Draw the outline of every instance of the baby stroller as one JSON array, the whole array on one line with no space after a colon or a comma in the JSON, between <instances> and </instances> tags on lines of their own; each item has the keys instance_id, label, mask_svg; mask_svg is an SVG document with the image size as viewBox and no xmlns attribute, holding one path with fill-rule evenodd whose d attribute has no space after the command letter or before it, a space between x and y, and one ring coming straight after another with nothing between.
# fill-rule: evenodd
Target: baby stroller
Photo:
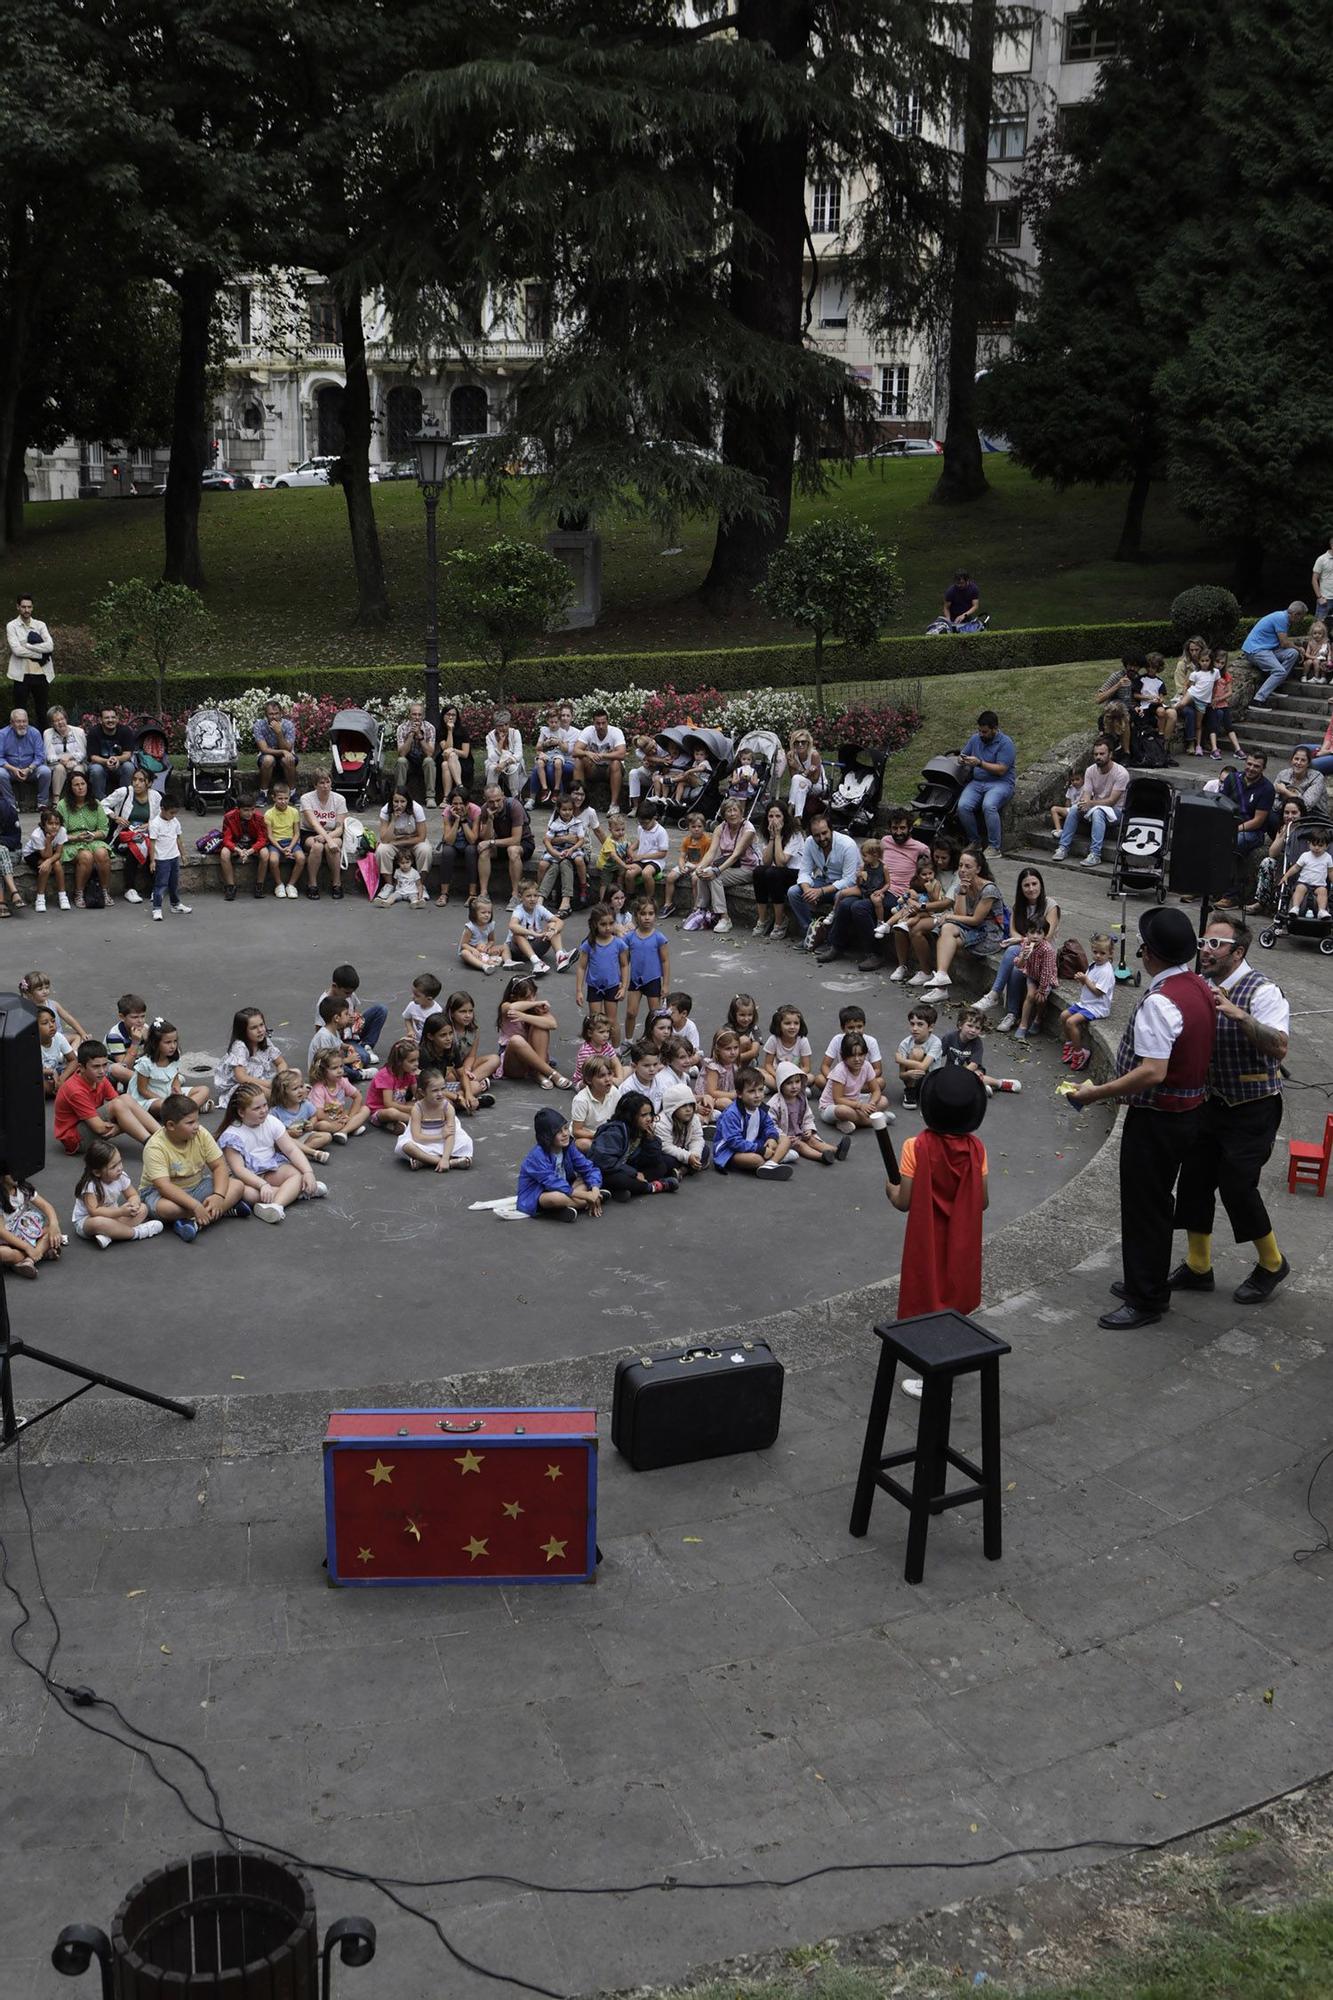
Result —
<instances>
[{"instance_id":1,"label":"baby stroller","mask_svg":"<svg viewBox=\"0 0 1333 2000\"><path fill-rule=\"evenodd\" d=\"M1273 920L1258 933L1258 942L1265 949L1271 949L1281 937L1317 942L1322 955L1333 956L1333 923L1314 914L1314 892L1302 886L1297 878L1279 888L1277 910ZM1333 838L1333 830L1327 816L1311 815L1297 822L1295 848L1297 854L1305 851L1312 833L1319 831L1326 838ZM1308 898L1311 913L1304 914Z\"/></svg>"},{"instance_id":2,"label":"baby stroller","mask_svg":"<svg viewBox=\"0 0 1333 2000\"><path fill-rule=\"evenodd\" d=\"M172 767L168 751L168 738L166 724L158 719L144 723L135 733L133 769L145 771L154 792L163 796Z\"/></svg>"},{"instance_id":3,"label":"baby stroller","mask_svg":"<svg viewBox=\"0 0 1333 2000\"><path fill-rule=\"evenodd\" d=\"M830 815L834 826L855 834L867 833L873 828L875 812L882 794L887 751L883 749L863 748L850 744L840 744L837 751L840 778L829 802Z\"/></svg>"},{"instance_id":4,"label":"baby stroller","mask_svg":"<svg viewBox=\"0 0 1333 2000\"><path fill-rule=\"evenodd\" d=\"M222 710L205 708L195 711L186 722L187 783L186 806L203 813L211 807L224 810L237 803L239 751L235 727L230 717Z\"/></svg>"},{"instance_id":5,"label":"baby stroller","mask_svg":"<svg viewBox=\"0 0 1333 2000\"><path fill-rule=\"evenodd\" d=\"M942 614L931 621L924 630L926 636L962 635L985 631L990 624L990 614L985 614L975 619L956 623Z\"/></svg>"},{"instance_id":6,"label":"baby stroller","mask_svg":"<svg viewBox=\"0 0 1333 2000\"><path fill-rule=\"evenodd\" d=\"M380 790L383 726L365 711L347 708L334 716L331 731L331 751L335 787L346 799L349 805L377 798Z\"/></svg>"},{"instance_id":7,"label":"baby stroller","mask_svg":"<svg viewBox=\"0 0 1333 2000\"><path fill-rule=\"evenodd\" d=\"M922 770L920 787L909 808L913 816L913 832L929 844L956 816L957 802L972 773L956 754L943 754L930 759Z\"/></svg>"},{"instance_id":8,"label":"baby stroller","mask_svg":"<svg viewBox=\"0 0 1333 2000\"><path fill-rule=\"evenodd\" d=\"M1121 812L1117 848L1108 894L1114 898L1132 892L1154 895L1159 904L1165 900L1171 824L1176 792L1166 779L1134 775L1127 786Z\"/></svg>"},{"instance_id":9,"label":"baby stroller","mask_svg":"<svg viewBox=\"0 0 1333 2000\"><path fill-rule=\"evenodd\" d=\"M657 741L675 751L672 768L667 774L668 795L663 812L664 819L682 821L689 812L702 812L707 816L716 809L721 769L729 764L732 754L732 738L723 732L681 725L659 732ZM674 786L679 776L693 765L700 749L707 759L708 769L690 780L678 801Z\"/></svg>"},{"instance_id":10,"label":"baby stroller","mask_svg":"<svg viewBox=\"0 0 1333 2000\"><path fill-rule=\"evenodd\" d=\"M746 818L758 825L769 801L776 796L777 788L786 768L786 758L780 739L771 729L757 728L747 732L737 741L729 764L719 780L720 799L739 798L744 806ZM737 777L738 769L746 758L754 770L754 783L747 783Z\"/></svg>"}]
</instances>

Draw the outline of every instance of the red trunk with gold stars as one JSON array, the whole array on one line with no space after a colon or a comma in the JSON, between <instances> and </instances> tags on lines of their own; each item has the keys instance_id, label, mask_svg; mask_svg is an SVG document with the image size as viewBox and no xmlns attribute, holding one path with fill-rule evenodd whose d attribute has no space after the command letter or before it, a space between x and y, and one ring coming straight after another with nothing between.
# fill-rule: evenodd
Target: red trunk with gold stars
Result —
<instances>
[{"instance_id":1,"label":"red trunk with gold stars","mask_svg":"<svg viewBox=\"0 0 1333 2000\"><path fill-rule=\"evenodd\" d=\"M344 1587L460 1583L581 1583L595 1577L597 1435L595 1411L566 1408L519 1410L352 1410L332 1414L323 1445L329 1582Z\"/></svg>"}]
</instances>

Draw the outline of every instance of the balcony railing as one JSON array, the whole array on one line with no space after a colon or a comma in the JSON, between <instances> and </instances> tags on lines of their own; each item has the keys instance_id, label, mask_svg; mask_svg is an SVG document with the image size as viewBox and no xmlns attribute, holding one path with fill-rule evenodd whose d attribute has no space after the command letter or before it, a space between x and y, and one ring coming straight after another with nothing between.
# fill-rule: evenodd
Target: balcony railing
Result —
<instances>
[{"instance_id":1,"label":"balcony railing","mask_svg":"<svg viewBox=\"0 0 1333 2000\"><path fill-rule=\"evenodd\" d=\"M341 344L311 343L299 347L267 346L253 342L239 345L234 353L238 365L250 366L266 362L278 366L308 365L322 363L341 366L343 361ZM535 361L544 357L547 343L503 337L473 341L427 353L426 358L447 361L458 356L480 362ZM367 342L367 357L372 362L417 363L422 357L418 349L392 340Z\"/></svg>"}]
</instances>

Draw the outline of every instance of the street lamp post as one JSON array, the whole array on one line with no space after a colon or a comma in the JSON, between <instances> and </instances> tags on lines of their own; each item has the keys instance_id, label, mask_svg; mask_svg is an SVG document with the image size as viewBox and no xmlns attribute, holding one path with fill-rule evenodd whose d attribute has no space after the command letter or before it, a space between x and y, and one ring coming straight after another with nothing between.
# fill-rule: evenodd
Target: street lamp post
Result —
<instances>
[{"instance_id":1,"label":"street lamp post","mask_svg":"<svg viewBox=\"0 0 1333 2000\"><path fill-rule=\"evenodd\" d=\"M427 722L438 728L440 716L438 601L437 509L446 471L450 441L437 430L424 430L412 438L417 462L417 476L426 508L427 614L425 650L425 697Z\"/></svg>"}]
</instances>

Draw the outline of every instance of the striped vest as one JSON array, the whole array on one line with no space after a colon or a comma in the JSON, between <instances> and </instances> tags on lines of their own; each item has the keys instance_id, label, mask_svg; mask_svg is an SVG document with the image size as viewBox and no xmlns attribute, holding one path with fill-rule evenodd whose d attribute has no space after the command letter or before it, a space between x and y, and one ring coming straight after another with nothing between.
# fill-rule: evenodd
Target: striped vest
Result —
<instances>
[{"instance_id":1,"label":"striped vest","mask_svg":"<svg viewBox=\"0 0 1333 2000\"><path fill-rule=\"evenodd\" d=\"M1193 971L1180 967L1158 989L1180 1010L1183 1024L1168 1057L1166 1074L1162 1082L1124 1100L1130 1105L1178 1114L1197 1109L1204 1101L1215 1034L1216 1012L1210 985ZM1127 1024L1117 1055L1116 1075L1121 1077L1135 1067L1134 1026L1142 1000Z\"/></svg>"},{"instance_id":2,"label":"striped vest","mask_svg":"<svg viewBox=\"0 0 1333 2000\"><path fill-rule=\"evenodd\" d=\"M1209 1075L1210 1095L1230 1105L1281 1095L1282 1086L1279 1061L1260 1052L1241 1024L1219 1014L1213 1057ZM1261 986L1268 983L1262 974L1250 968L1227 991L1227 998L1248 1014L1250 1001Z\"/></svg>"}]
</instances>

